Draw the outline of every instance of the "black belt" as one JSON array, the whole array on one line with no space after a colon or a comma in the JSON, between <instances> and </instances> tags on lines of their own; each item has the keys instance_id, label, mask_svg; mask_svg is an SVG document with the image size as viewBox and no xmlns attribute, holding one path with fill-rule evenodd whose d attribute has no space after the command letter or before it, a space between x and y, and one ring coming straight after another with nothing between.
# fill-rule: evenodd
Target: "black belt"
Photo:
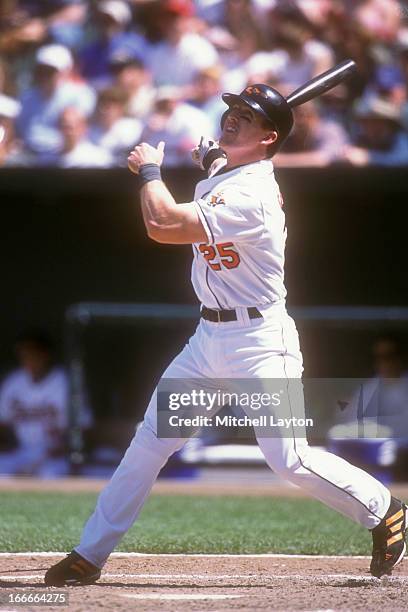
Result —
<instances>
[{"instance_id":1,"label":"black belt","mask_svg":"<svg viewBox=\"0 0 408 612\"><path fill-rule=\"evenodd\" d=\"M201 317L208 321L215 322L228 322L237 321L238 317L237 316L236 310L220 310L210 309L204 306L203 306L201 310ZM262 315L256 307L248 307L247 309L248 315L250 319L263 318Z\"/></svg>"}]
</instances>

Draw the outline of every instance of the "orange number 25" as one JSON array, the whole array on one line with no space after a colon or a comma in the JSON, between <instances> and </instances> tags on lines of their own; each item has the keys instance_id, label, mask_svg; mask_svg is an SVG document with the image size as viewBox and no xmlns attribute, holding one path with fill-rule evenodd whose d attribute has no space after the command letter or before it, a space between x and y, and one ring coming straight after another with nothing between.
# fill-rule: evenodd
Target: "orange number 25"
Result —
<instances>
[{"instance_id":1,"label":"orange number 25","mask_svg":"<svg viewBox=\"0 0 408 612\"><path fill-rule=\"evenodd\" d=\"M240 263L240 257L237 251L234 250L234 244L230 242L213 245L215 246L202 244L198 247L211 269L215 271L220 271L224 267L228 269L236 268ZM220 261L213 261L218 256Z\"/></svg>"}]
</instances>

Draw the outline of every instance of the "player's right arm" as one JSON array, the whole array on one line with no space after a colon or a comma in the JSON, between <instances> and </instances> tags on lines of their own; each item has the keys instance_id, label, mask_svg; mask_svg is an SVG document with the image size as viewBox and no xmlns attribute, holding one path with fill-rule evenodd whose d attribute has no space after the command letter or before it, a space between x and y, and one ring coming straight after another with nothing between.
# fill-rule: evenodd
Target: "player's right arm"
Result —
<instances>
[{"instance_id":1,"label":"player's right arm","mask_svg":"<svg viewBox=\"0 0 408 612\"><path fill-rule=\"evenodd\" d=\"M177 204L159 175L156 180L151 180L143 185L140 190L140 198L143 217L148 236L156 242L168 244L187 244L207 242L207 235L194 203ZM148 164L160 166L163 159L164 143L160 143L157 149L145 143L136 146L128 158L128 166L131 171L138 175L141 166Z\"/></svg>"}]
</instances>

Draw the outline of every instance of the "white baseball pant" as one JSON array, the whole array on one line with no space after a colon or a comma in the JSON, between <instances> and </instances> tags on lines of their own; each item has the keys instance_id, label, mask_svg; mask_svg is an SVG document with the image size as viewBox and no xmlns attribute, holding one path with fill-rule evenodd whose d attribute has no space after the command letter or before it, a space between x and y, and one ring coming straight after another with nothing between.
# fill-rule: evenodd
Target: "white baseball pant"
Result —
<instances>
[{"instance_id":1,"label":"white baseball pant","mask_svg":"<svg viewBox=\"0 0 408 612\"><path fill-rule=\"evenodd\" d=\"M194 335L165 371L162 378L259 378L300 379L303 369L297 330L293 321L286 312L284 304L259 308L264 319L249 319L246 308L237 308L237 322L213 323L201 319ZM161 469L173 453L181 448L186 440L179 438L158 438L156 434L156 389L148 406L142 426L138 430L111 480L99 496L95 510L85 525L77 552L96 566L102 567L112 551L137 518ZM309 447L306 437L292 437L287 435L280 437L257 437L258 443L270 468L281 477L300 487L319 500L368 529L374 528L384 516L390 504L390 492L378 481L368 474L329 452Z\"/></svg>"}]
</instances>

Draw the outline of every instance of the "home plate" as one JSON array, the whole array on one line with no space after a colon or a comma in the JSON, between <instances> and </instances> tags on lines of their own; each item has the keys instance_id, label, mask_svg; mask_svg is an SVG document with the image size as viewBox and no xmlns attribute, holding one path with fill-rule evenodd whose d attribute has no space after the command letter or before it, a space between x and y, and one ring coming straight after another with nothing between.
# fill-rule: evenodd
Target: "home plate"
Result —
<instances>
[{"instance_id":1,"label":"home plate","mask_svg":"<svg viewBox=\"0 0 408 612\"><path fill-rule=\"evenodd\" d=\"M237 598L242 597L239 595L213 594L175 594L167 593L169 594L154 593L142 594L121 594L121 598L122 597L133 599L144 600L165 600L169 601L174 600L219 600Z\"/></svg>"}]
</instances>

